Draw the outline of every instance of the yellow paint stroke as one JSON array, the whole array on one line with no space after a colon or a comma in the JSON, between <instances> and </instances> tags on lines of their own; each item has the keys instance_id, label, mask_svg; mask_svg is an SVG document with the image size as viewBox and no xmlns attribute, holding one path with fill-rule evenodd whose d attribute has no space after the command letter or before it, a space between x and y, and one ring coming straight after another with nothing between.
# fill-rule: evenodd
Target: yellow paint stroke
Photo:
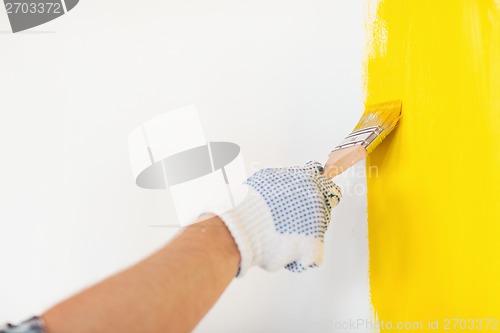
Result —
<instances>
[{"instance_id":1,"label":"yellow paint stroke","mask_svg":"<svg viewBox=\"0 0 500 333\"><path fill-rule=\"evenodd\" d=\"M423 327L414 331L444 332L448 318L452 329L457 322L456 331L495 331L491 325L486 330L487 318L496 318L496 329L500 332L500 0L385 0L369 5L367 56L365 66L366 104L399 99L403 100L403 115L398 129L369 157L368 190L368 205L371 294L377 320L390 322L395 326L398 321L423 322ZM439 320L439 330L431 330L426 327L429 321ZM453 317L467 320L455 322Z\"/></svg>"}]
</instances>

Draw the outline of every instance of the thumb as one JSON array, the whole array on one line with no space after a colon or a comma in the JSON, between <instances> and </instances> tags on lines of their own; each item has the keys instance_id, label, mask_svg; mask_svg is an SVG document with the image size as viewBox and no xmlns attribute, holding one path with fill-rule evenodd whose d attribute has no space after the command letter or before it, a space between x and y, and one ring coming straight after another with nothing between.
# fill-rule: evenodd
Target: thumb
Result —
<instances>
[{"instance_id":1,"label":"thumb","mask_svg":"<svg viewBox=\"0 0 500 333\"><path fill-rule=\"evenodd\" d=\"M328 179L325 176L321 175L318 178L318 182L324 197L326 201L330 208L334 207L339 203L342 196L341 190L339 186L336 185L333 181Z\"/></svg>"}]
</instances>

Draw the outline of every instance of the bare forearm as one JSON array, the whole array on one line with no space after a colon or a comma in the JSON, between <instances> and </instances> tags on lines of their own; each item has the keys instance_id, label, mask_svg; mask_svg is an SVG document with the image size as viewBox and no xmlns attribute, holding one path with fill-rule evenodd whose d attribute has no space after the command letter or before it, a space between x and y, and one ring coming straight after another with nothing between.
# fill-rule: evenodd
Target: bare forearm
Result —
<instances>
[{"instance_id":1,"label":"bare forearm","mask_svg":"<svg viewBox=\"0 0 500 333\"><path fill-rule=\"evenodd\" d=\"M239 262L239 253L229 232L219 218L213 217L206 221L198 223L185 229L165 247L148 258L127 270L112 277L57 305L42 315L49 333L121 332L126 333L138 332L142 333L155 332L187 332L192 330L220 296L236 274Z\"/></svg>"}]
</instances>

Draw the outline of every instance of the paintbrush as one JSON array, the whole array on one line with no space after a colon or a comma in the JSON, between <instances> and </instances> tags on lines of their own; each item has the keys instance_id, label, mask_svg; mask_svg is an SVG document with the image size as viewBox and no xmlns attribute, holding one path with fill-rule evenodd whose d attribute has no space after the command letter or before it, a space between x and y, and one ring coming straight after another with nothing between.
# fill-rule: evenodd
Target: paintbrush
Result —
<instances>
[{"instance_id":1,"label":"paintbrush","mask_svg":"<svg viewBox=\"0 0 500 333\"><path fill-rule=\"evenodd\" d=\"M396 126L401 115L402 105L402 101L393 101L380 104L366 106L365 111L352 133L347 136L342 142L331 151L327 163L325 164L323 174L330 179L340 174L358 162L366 158Z\"/></svg>"}]
</instances>

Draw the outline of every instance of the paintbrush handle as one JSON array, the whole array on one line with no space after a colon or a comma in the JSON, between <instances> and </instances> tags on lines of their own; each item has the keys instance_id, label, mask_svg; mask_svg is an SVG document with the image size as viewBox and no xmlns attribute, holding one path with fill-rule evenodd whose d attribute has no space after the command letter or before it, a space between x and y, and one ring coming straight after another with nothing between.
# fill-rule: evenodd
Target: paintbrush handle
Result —
<instances>
[{"instance_id":1,"label":"paintbrush handle","mask_svg":"<svg viewBox=\"0 0 500 333\"><path fill-rule=\"evenodd\" d=\"M326 163L324 167L323 175L330 179L340 174L358 162L366 158L367 154L368 154L365 148L360 145L356 145L350 147L332 151L329 155L328 161Z\"/></svg>"}]
</instances>

